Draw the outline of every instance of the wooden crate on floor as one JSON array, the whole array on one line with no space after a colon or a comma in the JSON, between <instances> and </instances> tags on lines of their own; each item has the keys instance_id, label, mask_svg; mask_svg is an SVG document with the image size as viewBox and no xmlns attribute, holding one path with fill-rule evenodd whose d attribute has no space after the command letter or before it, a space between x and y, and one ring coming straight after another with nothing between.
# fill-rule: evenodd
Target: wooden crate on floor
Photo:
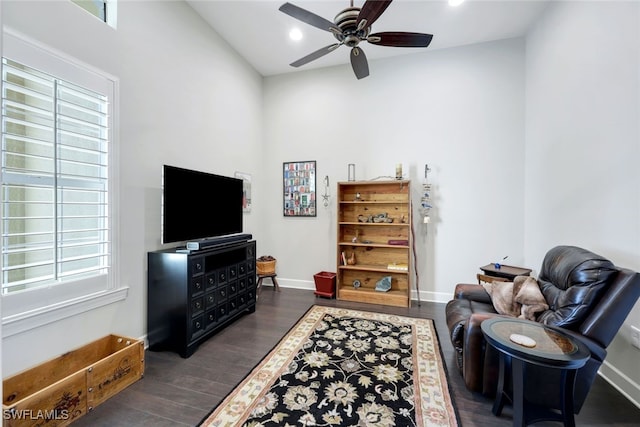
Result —
<instances>
[{"instance_id":1,"label":"wooden crate on floor","mask_svg":"<svg viewBox=\"0 0 640 427\"><path fill-rule=\"evenodd\" d=\"M144 346L143 341L116 335L109 335L3 380L3 425L8 427L46 425L59 427L68 425L131 384L142 378L144 371Z\"/></svg>"}]
</instances>

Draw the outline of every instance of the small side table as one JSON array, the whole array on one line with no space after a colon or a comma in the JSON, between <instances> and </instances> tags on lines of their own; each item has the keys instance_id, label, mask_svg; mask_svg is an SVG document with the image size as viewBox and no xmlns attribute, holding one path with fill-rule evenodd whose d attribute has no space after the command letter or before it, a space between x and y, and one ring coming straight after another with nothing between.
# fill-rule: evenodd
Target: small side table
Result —
<instances>
[{"instance_id":1,"label":"small side table","mask_svg":"<svg viewBox=\"0 0 640 427\"><path fill-rule=\"evenodd\" d=\"M278 283L276 277L277 276L274 272L274 274L266 274L264 275L258 274L257 289L259 291L261 290L262 286L263 279L268 278L270 278L274 286L274 291L280 291Z\"/></svg>"},{"instance_id":2,"label":"small side table","mask_svg":"<svg viewBox=\"0 0 640 427\"><path fill-rule=\"evenodd\" d=\"M527 268L518 267L505 265L501 265L500 268L496 268L495 264L491 263L481 267L480 268L486 275L495 277L499 277L507 279L511 282L517 276L528 276L532 270Z\"/></svg>"},{"instance_id":3,"label":"small side table","mask_svg":"<svg viewBox=\"0 0 640 427\"><path fill-rule=\"evenodd\" d=\"M514 427L523 427L532 423L544 420L562 421L566 427L575 427L573 398L576 373L589 359L590 353L586 345L563 332L561 328L552 327L528 320L504 317L497 317L482 321L481 328L489 344L500 352L500 367L497 392L492 411L497 417L501 414L507 395L508 383L512 381L513 423ZM547 408L541 408L526 401L524 397L524 382L527 365L537 365L561 370L560 396L562 401L560 413ZM532 339L536 345L529 347L532 343L520 344L513 340L520 341L514 334Z\"/></svg>"}]
</instances>

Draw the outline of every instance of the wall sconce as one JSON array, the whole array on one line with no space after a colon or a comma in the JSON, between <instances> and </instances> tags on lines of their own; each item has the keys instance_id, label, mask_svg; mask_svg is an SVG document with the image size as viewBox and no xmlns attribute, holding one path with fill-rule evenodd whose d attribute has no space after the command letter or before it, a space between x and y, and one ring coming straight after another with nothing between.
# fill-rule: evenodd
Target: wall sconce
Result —
<instances>
[{"instance_id":1,"label":"wall sconce","mask_svg":"<svg viewBox=\"0 0 640 427\"><path fill-rule=\"evenodd\" d=\"M329 177L325 175L324 180L324 194L322 195L324 208L329 206L329 196L330 198L329 191Z\"/></svg>"}]
</instances>

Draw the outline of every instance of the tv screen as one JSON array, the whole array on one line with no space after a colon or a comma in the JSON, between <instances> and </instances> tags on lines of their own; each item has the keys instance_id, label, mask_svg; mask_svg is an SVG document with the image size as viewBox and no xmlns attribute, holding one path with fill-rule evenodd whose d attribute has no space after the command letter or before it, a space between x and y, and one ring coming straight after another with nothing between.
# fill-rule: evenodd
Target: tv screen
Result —
<instances>
[{"instance_id":1,"label":"tv screen","mask_svg":"<svg viewBox=\"0 0 640 427\"><path fill-rule=\"evenodd\" d=\"M162 179L162 243L183 242L228 235L242 232L243 218L242 210L243 196L243 183L241 179L223 176L166 165L164 165Z\"/></svg>"}]
</instances>

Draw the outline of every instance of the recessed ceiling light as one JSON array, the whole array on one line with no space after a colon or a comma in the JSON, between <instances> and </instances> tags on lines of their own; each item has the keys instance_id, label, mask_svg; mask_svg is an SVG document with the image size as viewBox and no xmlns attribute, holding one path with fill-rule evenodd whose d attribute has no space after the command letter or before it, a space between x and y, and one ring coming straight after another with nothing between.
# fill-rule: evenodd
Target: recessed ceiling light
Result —
<instances>
[{"instance_id":1,"label":"recessed ceiling light","mask_svg":"<svg viewBox=\"0 0 640 427\"><path fill-rule=\"evenodd\" d=\"M301 40L303 35L302 36L302 32L297 28L295 28L290 31L289 36L292 40L297 41Z\"/></svg>"},{"instance_id":2,"label":"recessed ceiling light","mask_svg":"<svg viewBox=\"0 0 640 427\"><path fill-rule=\"evenodd\" d=\"M453 7L454 7L458 6L464 2L464 0L448 0L448 4Z\"/></svg>"}]
</instances>

